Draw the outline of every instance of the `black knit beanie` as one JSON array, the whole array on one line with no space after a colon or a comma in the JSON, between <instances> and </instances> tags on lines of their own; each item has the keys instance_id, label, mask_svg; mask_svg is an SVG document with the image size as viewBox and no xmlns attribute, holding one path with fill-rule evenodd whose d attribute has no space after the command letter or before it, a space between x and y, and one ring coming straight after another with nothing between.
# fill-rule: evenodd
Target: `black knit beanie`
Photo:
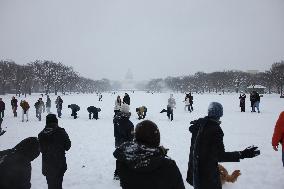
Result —
<instances>
[{"instance_id":1,"label":"black knit beanie","mask_svg":"<svg viewBox=\"0 0 284 189\"><path fill-rule=\"evenodd\" d=\"M153 122L149 120L144 120L136 125L135 132L135 140L139 143L143 144L150 147L159 147L160 143L160 133L158 128L156 124Z\"/></svg>"},{"instance_id":2,"label":"black knit beanie","mask_svg":"<svg viewBox=\"0 0 284 189\"><path fill-rule=\"evenodd\" d=\"M58 120L55 114L48 114L46 117L46 125L48 125L52 123L54 123L58 124Z\"/></svg>"}]
</instances>

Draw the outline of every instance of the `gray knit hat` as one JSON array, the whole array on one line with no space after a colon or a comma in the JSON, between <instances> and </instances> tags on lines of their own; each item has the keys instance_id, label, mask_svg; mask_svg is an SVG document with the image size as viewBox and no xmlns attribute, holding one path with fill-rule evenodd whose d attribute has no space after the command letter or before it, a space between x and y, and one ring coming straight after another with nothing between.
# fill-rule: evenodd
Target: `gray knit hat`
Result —
<instances>
[{"instance_id":1,"label":"gray knit hat","mask_svg":"<svg viewBox=\"0 0 284 189\"><path fill-rule=\"evenodd\" d=\"M220 103L216 102L211 102L208 108L208 117L211 117L217 119L221 119L219 118L223 116L223 107Z\"/></svg>"}]
</instances>

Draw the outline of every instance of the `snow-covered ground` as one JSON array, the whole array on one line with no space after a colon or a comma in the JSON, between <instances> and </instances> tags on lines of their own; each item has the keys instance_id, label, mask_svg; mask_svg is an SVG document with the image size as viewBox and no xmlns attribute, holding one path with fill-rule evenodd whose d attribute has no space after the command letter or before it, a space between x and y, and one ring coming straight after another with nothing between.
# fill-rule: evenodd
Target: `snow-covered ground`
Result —
<instances>
[{"instance_id":1,"label":"snow-covered ground","mask_svg":"<svg viewBox=\"0 0 284 189\"><path fill-rule=\"evenodd\" d=\"M250 145L258 145L261 151L261 155L254 159L249 159L243 160L239 163L223 163L228 170L240 169L242 174L239 179L235 184L225 184L223 188L228 189L254 189L258 188L269 189L284 189L284 169L281 162L281 152L274 152L271 146L271 137L273 132L274 126L279 114L284 108L284 99L280 99L278 95L265 95L261 100L261 113L251 113L249 107L249 100L247 97L247 112L243 113L240 112L238 94L219 95L213 94L194 95L194 113L189 113L184 111L184 94L173 94L177 102L177 107L174 112L174 122L169 122L165 114L159 114L161 109L166 107L167 100L170 93L154 94L149 94L142 92L135 92L134 94L130 93L131 101L131 109L132 115L131 120L135 125L139 122L134 108L143 105L148 107L147 118L157 123L161 133L161 144L170 149L168 155L175 160L185 180L186 176L188 158L191 135L188 130L190 121L206 115L209 103L216 100L224 105L224 117L221 118L223 130L225 134L224 140L226 151L242 150ZM120 188L118 181L113 181L113 173L115 165L115 161L112 155L114 148L113 126L112 122L113 114L113 107L116 95L110 94L103 94L103 101L99 103L98 98L95 94L76 94L72 95L67 95L62 97L64 101L63 116L59 121L59 125L65 128L69 135L72 142L72 148L66 153L68 168L64 178L64 188L73 189L92 189L96 188L105 189L116 189ZM18 142L27 137L32 136L36 136L45 127L45 119L41 123L36 119L35 114L34 104L41 95L35 94L26 98L31 106L29 114L31 121L22 123L19 117L14 119L10 105L11 95L2 96L7 105L6 115L2 126L7 131L4 135L0 137L0 150L14 147ZM47 188L45 177L41 173L41 155L32 164L32 188L35 189ZM99 113L100 120L89 120L86 108L91 105L99 107L103 110ZM79 119L75 120L70 117L70 110L66 106L72 103L77 103L81 108L79 115ZM56 96L51 96L53 104L52 108L52 112L56 112L54 103ZM184 181L187 189L193 188ZM123 97L123 92L119 94Z\"/></svg>"}]
</instances>

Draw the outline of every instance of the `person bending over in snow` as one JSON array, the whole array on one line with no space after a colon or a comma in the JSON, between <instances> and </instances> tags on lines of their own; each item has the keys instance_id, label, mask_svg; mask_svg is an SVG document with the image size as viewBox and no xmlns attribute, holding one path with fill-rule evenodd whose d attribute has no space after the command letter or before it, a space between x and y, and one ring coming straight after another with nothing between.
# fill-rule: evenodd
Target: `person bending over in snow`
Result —
<instances>
[{"instance_id":1,"label":"person bending over in snow","mask_svg":"<svg viewBox=\"0 0 284 189\"><path fill-rule=\"evenodd\" d=\"M31 189L31 173L32 171L31 162L39 156L40 152L38 139L35 137L30 137L23 140L13 148L8 150L0 151L0 188L3 189Z\"/></svg>"},{"instance_id":2,"label":"person bending over in snow","mask_svg":"<svg viewBox=\"0 0 284 189\"><path fill-rule=\"evenodd\" d=\"M58 120L55 114L48 114L46 117L46 125L44 129L39 133L38 138L39 138L40 150L42 154L42 173L46 178L49 189L62 189L62 184L64 175L67 169L65 153L67 151L71 148L71 142L68 135L64 129L58 126Z\"/></svg>"},{"instance_id":3,"label":"person bending over in snow","mask_svg":"<svg viewBox=\"0 0 284 189\"><path fill-rule=\"evenodd\" d=\"M188 167L187 176L187 182L195 188L193 189L221 189L222 185L220 179L220 173L218 167L218 162L238 162L242 159L247 158L252 158L261 154L257 147L249 147L242 151L230 152L226 152L224 147L223 138L224 134L220 126L221 122L220 119L223 115L223 108L221 104L217 102L213 102L209 105L208 112L208 116L199 119L191 122L191 125L188 130L192 133Z\"/></svg>"},{"instance_id":4,"label":"person bending over in snow","mask_svg":"<svg viewBox=\"0 0 284 189\"><path fill-rule=\"evenodd\" d=\"M167 151L164 147L160 146L160 133L158 128L156 124L149 120L145 120L137 124L135 128L135 137L134 141L129 141L124 143L115 150L113 154L116 159L118 163L119 169L120 182L122 189L185 189L183 181L182 176L174 160L170 159L167 155Z\"/></svg>"},{"instance_id":5,"label":"person bending over in snow","mask_svg":"<svg viewBox=\"0 0 284 189\"><path fill-rule=\"evenodd\" d=\"M168 100L167 110L163 109L160 113L162 113L166 112L167 114L168 120L169 118L172 122L173 120L173 109L175 108L176 104L176 102L174 98L173 99L173 94L170 94L170 98Z\"/></svg>"},{"instance_id":6,"label":"person bending over in snow","mask_svg":"<svg viewBox=\"0 0 284 189\"><path fill-rule=\"evenodd\" d=\"M70 104L72 105L68 105L68 108L70 108L72 112L71 115L72 116L74 116L74 119L77 119L77 113L80 109L80 107L79 106L75 104Z\"/></svg>"},{"instance_id":7,"label":"person bending over in snow","mask_svg":"<svg viewBox=\"0 0 284 189\"><path fill-rule=\"evenodd\" d=\"M284 112L281 112L281 113L276 123L272 139L272 145L274 150L277 151L278 151L278 148L279 142L282 146L282 158L283 168L284 166L284 146L283 148L284 142Z\"/></svg>"},{"instance_id":8,"label":"person bending over in snow","mask_svg":"<svg viewBox=\"0 0 284 189\"><path fill-rule=\"evenodd\" d=\"M141 119L144 119L146 116L147 108L145 106L141 106L141 107L136 108L136 110L138 117L139 121Z\"/></svg>"},{"instance_id":9,"label":"person bending over in snow","mask_svg":"<svg viewBox=\"0 0 284 189\"><path fill-rule=\"evenodd\" d=\"M35 105L36 111L36 116L39 120L40 122L41 120L41 114L45 112L45 105L43 101L42 102L42 98L38 98L40 99L35 103L34 107Z\"/></svg>"},{"instance_id":10,"label":"person bending over in snow","mask_svg":"<svg viewBox=\"0 0 284 189\"><path fill-rule=\"evenodd\" d=\"M98 117L98 112L102 111L100 110L102 109L92 106L91 106L87 108L87 110L89 113L89 119L94 119L98 120L96 119L100 119ZM92 118L92 114L93 114L93 118Z\"/></svg>"}]
</instances>

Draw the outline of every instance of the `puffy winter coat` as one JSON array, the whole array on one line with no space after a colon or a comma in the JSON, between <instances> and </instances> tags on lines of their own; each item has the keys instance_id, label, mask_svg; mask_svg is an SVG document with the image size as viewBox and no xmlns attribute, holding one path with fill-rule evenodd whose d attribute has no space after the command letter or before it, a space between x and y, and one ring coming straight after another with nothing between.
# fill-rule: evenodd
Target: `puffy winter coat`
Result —
<instances>
[{"instance_id":1,"label":"puffy winter coat","mask_svg":"<svg viewBox=\"0 0 284 189\"><path fill-rule=\"evenodd\" d=\"M245 106L245 103L246 95L241 95L239 96L240 102L240 107L241 107Z\"/></svg>"},{"instance_id":2,"label":"puffy winter coat","mask_svg":"<svg viewBox=\"0 0 284 189\"><path fill-rule=\"evenodd\" d=\"M236 162L240 161L240 156L239 152L225 152L223 141L223 132L220 126L220 122L210 118L206 117L194 121L190 123L192 124L189 129L192 134L190 151L189 158L187 177L187 182L195 187L193 189L221 189L222 187L220 180L220 175L218 167L218 162Z\"/></svg>"},{"instance_id":3,"label":"puffy winter coat","mask_svg":"<svg viewBox=\"0 0 284 189\"><path fill-rule=\"evenodd\" d=\"M276 123L272 139L272 146L276 146L280 143L282 145L282 149L284 153L284 146L283 148L284 140L284 112L281 112L281 113Z\"/></svg>"},{"instance_id":4,"label":"puffy winter coat","mask_svg":"<svg viewBox=\"0 0 284 189\"><path fill-rule=\"evenodd\" d=\"M120 112L114 117L113 121L114 127L114 135L116 142L116 146L118 146L125 142L133 140L133 135L134 127L133 123L129 120L129 114L121 112Z\"/></svg>"},{"instance_id":5,"label":"puffy winter coat","mask_svg":"<svg viewBox=\"0 0 284 189\"><path fill-rule=\"evenodd\" d=\"M4 111L5 109L5 103L2 101L0 101L0 111Z\"/></svg>"},{"instance_id":6,"label":"puffy winter coat","mask_svg":"<svg viewBox=\"0 0 284 189\"><path fill-rule=\"evenodd\" d=\"M30 107L27 101L22 101L20 104L20 105L25 112L28 110L29 110Z\"/></svg>"},{"instance_id":7,"label":"puffy winter coat","mask_svg":"<svg viewBox=\"0 0 284 189\"><path fill-rule=\"evenodd\" d=\"M176 103L175 99L171 97L171 98L168 99L168 107L171 107L172 109L175 108L176 104Z\"/></svg>"},{"instance_id":8,"label":"puffy winter coat","mask_svg":"<svg viewBox=\"0 0 284 189\"><path fill-rule=\"evenodd\" d=\"M95 106L91 106L87 108L87 111L90 113L97 113L101 111L101 109L99 108L93 107Z\"/></svg>"},{"instance_id":9,"label":"puffy winter coat","mask_svg":"<svg viewBox=\"0 0 284 189\"><path fill-rule=\"evenodd\" d=\"M13 99L12 98L11 103L12 108L19 106L17 105L18 101L17 99Z\"/></svg>"},{"instance_id":10,"label":"puffy winter coat","mask_svg":"<svg viewBox=\"0 0 284 189\"><path fill-rule=\"evenodd\" d=\"M63 100L61 98L57 98L55 102L57 110L58 109L62 109Z\"/></svg>"},{"instance_id":11,"label":"puffy winter coat","mask_svg":"<svg viewBox=\"0 0 284 189\"><path fill-rule=\"evenodd\" d=\"M128 142L123 144L115 150L114 155L118 162L119 170L119 175L122 189L185 189L181 174L175 162L169 158L158 148L149 148L143 145L132 142Z\"/></svg>"},{"instance_id":12,"label":"puffy winter coat","mask_svg":"<svg viewBox=\"0 0 284 189\"><path fill-rule=\"evenodd\" d=\"M41 113L45 111L45 106L43 101L37 101L34 106L35 106L36 110Z\"/></svg>"},{"instance_id":13,"label":"puffy winter coat","mask_svg":"<svg viewBox=\"0 0 284 189\"><path fill-rule=\"evenodd\" d=\"M80 107L79 106L75 104L71 104L70 107L72 111L79 111L80 109Z\"/></svg>"},{"instance_id":14,"label":"puffy winter coat","mask_svg":"<svg viewBox=\"0 0 284 189\"><path fill-rule=\"evenodd\" d=\"M69 150L71 146L71 142L68 135L64 129L65 128L61 128L56 124L51 124L46 126L44 130L38 135L40 145L40 149L42 154L42 172L44 176L63 173L67 170L67 166L66 162L65 151Z\"/></svg>"}]
</instances>

